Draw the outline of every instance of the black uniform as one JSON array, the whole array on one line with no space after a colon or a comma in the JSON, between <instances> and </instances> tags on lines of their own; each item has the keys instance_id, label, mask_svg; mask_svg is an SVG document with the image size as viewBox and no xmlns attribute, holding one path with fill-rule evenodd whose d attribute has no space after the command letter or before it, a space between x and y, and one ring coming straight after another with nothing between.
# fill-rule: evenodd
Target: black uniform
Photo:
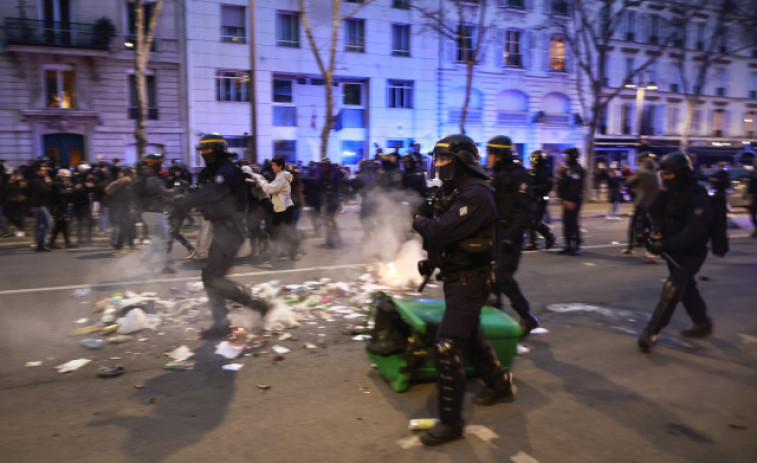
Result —
<instances>
[{"instance_id":1,"label":"black uniform","mask_svg":"<svg viewBox=\"0 0 757 463\"><path fill-rule=\"evenodd\" d=\"M561 172L557 187L557 192L560 199L570 204L563 204L563 227L565 247L561 253L570 254L579 254L582 241L580 236L579 223L579 215L583 197L583 190L585 173L583 167L576 161L570 163L567 168Z\"/></svg>"},{"instance_id":2,"label":"black uniform","mask_svg":"<svg viewBox=\"0 0 757 463\"><path fill-rule=\"evenodd\" d=\"M751 198L749 209L750 213L751 221L754 227L754 231L751 235L752 238L757 238L757 170L753 170L749 179L748 187L747 191Z\"/></svg>"},{"instance_id":3,"label":"black uniform","mask_svg":"<svg viewBox=\"0 0 757 463\"><path fill-rule=\"evenodd\" d=\"M555 238L551 231L550 227L545 224L543 220L549 204L549 195L553 185L553 179L551 170L549 166L541 164L533 167L530 176L530 189L535 201L535 206L534 213L528 228L530 245L531 249L536 249L537 245L537 233L543 236L546 242L546 248L548 249L554 244Z\"/></svg>"},{"instance_id":4,"label":"black uniform","mask_svg":"<svg viewBox=\"0 0 757 463\"><path fill-rule=\"evenodd\" d=\"M225 299L229 299L262 312L266 312L266 305L261 301L253 298L235 283L226 277L234 259L246 236L245 220L248 196L242 171L225 156L221 156L218 162L204 168L198 177L207 180L203 187L182 199L175 207L181 213L192 207L198 207L204 218L212 223L213 233L207 259L206 266L202 271L202 280L207 292L210 307L214 320L214 325L208 330L210 335L225 334L229 329Z\"/></svg>"},{"instance_id":5,"label":"black uniform","mask_svg":"<svg viewBox=\"0 0 757 463\"><path fill-rule=\"evenodd\" d=\"M480 312L487 299L491 284L491 252L483 254L473 254L464 250L464 243L472 238L491 237L496 215L496 206L490 189L483 180L469 176L460 182L446 211L436 218L416 217L412 227L424 238L424 246L443 250L444 257L439 264L444 287L446 309L435 338L434 355L438 378L438 404L441 423L462 430L462 405L465 389L465 372L462 360L463 354L477 371L487 385L495 389L503 389L506 374L499 363L491 346L482 333L480 325Z\"/></svg>"},{"instance_id":6,"label":"black uniform","mask_svg":"<svg viewBox=\"0 0 757 463\"><path fill-rule=\"evenodd\" d=\"M658 239L648 244L648 249L655 254L661 254L667 262L669 276L663 287L660 299L648 324L639 340L639 345L643 352L648 352L660 331L668 324L677 305L680 300L694 324L695 331L691 329L680 332L685 336L698 337L711 333L711 323L707 315L706 305L697 288L695 276L705 261L712 219L712 203L705 188L698 184L695 179L689 178L673 188L667 185L665 190L659 194L650 208L651 223L654 231L652 236Z\"/></svg>"},{"instance_id":7,"label":"black uniform","mask_svg":"<svg viewBox=\"0 0 757 463\"><path fill-rule=\"evenodd\" d=\"M518 313L522 320L535 319L530 313L529 303L522 293L517 282L514 278L514 274L517 270L523 246L523 236L524 228L531 220L534 208L534 202L529 189L529 174L522 165L511 162L499 162L495 164L492 185L494 189L497 211L496 234L495 248L496 252L495 279L492 291L496 298L496 304L501 308L501 297L503 293L510 301L513 309Z\"/></svg>"}]
</instances>

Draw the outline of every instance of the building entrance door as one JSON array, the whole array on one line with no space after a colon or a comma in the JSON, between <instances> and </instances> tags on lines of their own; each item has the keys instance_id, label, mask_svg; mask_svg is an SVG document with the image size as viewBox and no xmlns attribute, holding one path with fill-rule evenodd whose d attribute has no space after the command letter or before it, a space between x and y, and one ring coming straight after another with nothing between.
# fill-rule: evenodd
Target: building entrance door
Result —
<instances>
[{"instance_id":1,"label":"building entrance door","mask_svg":"<svg viewBox=\"0 0 757 463\"><path fill-rule=\"evenodd\" d=\"M43 136L44 148L44 153L52 162L56 166L68 165L75 166L84 161L84 136L70 133L55 133Z\"/></svg>"}]
</instances>

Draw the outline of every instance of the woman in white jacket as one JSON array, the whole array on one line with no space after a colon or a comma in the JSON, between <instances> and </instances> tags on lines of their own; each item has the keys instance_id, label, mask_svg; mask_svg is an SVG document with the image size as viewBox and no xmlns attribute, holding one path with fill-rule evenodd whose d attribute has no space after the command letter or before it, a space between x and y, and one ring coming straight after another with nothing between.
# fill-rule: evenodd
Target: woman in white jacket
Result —
<instances>
[{"instance_id":1,"label":"woman in white jacket","mask_svg":"<svg viewBox=\"0 0 757 463\"><path fill-rule=\"evenodd\" d=\"M292 260L299 260L298 249L299 244L293 226L294 205L291 198L291 186L292 174L284 169L285 163L284 158L276 156L271 160L273 172L277 176L269 184L261 174L255 175L255 180L265 193L271 195L274 212L272 222L273 241L276 245L276 250L278 257L287 256Z\"/></svg>"}]
</instances>

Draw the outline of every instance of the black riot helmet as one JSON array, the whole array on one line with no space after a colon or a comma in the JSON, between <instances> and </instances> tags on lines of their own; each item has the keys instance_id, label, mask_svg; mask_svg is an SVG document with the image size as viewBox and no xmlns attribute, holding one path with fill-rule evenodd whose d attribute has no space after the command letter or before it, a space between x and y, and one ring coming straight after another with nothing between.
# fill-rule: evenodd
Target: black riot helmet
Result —
<instances>
[{"instance_id":1,"label":"black riot helmet","mask_svg":"<svg viewBox=\"0 0 757 463\"><path fill-rule=\"evenodd\" d=\"M487 156L492 156L494 159L492 167L496 168L497 164L504 163L510 163L516 159L512 150L513 146L512 141L508 136L498 135L488 140L486 148Z\"/></svg>"},{"instance_id":2,"label":"black riot helmet","mask_svg":"<svg viewBox=\"0 0 757 463\"><path fill-rule=\"evenodd\" d=\"M201 139L197 147L201 154L206 165L213 165L220 161L223 157L228 156L228 142L219 134L214 132L204 135Z\"/></svg>"},{"instance_id":3,"label":"black riot helmet","mask_svg":"<svg viewBox=\"0 0 757 463\"><path fill-rule=\"evenodd\" d=\"M579 149L575 147L571 147L566 149L562 152L567 156L567 161L568 165L576 165L580 156Z\"/></svg>"},{"instance_id":4,"label":"black riot helmet","mask_svg":"<svg viewBox=\"0 0 757 463\"><path fill-rule=\"evenodd\" d=\"M157 172L161 170L162 165L164 158L163 154L159 153L152 153L144 156L143 160L143 164L147 167Z\"/></svg>"},{"instance_id":5,"label":"black riot helmet","mask_svg":"<svg viewBox=\"0 0 757 463\"><path fill-rule=\"evenodd\" d=\"M692 162L688 155L681 152L673 152L663 156L660 166L660 170L664 185L667 190L674 190L683 187L691 180L693 172Z\"/></svg>"},{"instance_id":6,"label":"black riot helmet","mask_svg":"<svg viewBox=\"0 0 757 463\"><path fill-rule=\"evenodd\" d=\"M530 165L537 168L543 166L546 162L546 154L541 150L536 150L531 153L530 158Z\"/></svg>"},{"instance_id":7,"label":"black riot helmet","mask_svg":"<svg viewBox=\"0 0 757 463\"><path fill-rule=\"evenodd\" d=\"M479 162L480 158L476 144L471 138L463 134L457 134L443 137L435 143L433 154L435 164L446 159L452 160L453 162L439 168L439 175L442 181L450 181L454 179L459 169L465 169L475 176L485 179L489 178L484 169Z\"/></svg>"}]
</instances>

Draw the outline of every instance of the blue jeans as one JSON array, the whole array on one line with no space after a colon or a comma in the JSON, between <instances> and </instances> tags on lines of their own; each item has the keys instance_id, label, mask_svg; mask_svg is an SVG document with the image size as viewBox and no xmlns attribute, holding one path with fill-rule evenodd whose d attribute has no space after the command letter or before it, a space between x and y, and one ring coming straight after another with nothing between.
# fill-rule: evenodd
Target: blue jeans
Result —
<instances>
[{"instance_id":1,"label":"blue jeans","mask_svg":"<svg viewBox=\"0 0 757 463\"><path fill-rule=\"evenodd\" d=\"M45 239L48 231L51 225L51 214L48 207L32 207L31 210L35 223L34 228L34 234L36 243L38 248L43 248L45 244Z\"/></svg>"},{"instance_id":2,"label":"blue jeans","mask_svg":"<svg viewBox=\"0 0 757 463\"><path fill-rule=\"evenodd\" d=\"M168 228L166 216L161 212L142 212L142 220L149 230L150 240L150 244L141 257L142 264L148 264L154 254L159 255L162 266L168 266L169 263L167 250Z\"/></svg>"}]
</instances>

